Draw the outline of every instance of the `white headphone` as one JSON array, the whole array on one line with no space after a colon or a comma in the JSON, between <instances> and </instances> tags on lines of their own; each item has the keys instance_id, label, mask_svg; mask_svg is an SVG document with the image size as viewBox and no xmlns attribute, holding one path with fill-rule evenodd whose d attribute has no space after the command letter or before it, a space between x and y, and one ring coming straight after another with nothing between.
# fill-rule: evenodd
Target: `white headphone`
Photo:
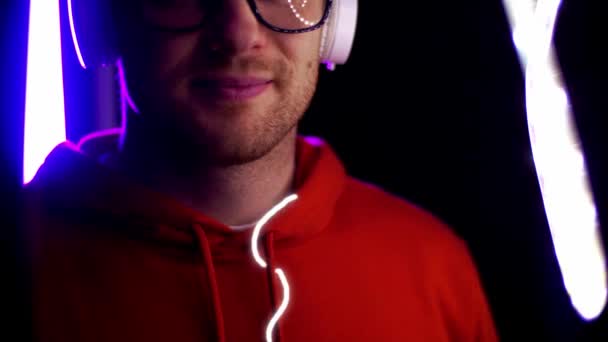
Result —
<instances>
[{"instance_id":1,"label":"white headphone","mask_svg":"<svg viewBox=\"0 0 608 342\"><path fill-rule=\"evenodd\" d=\"M329 19L323 28L320 56L323 63L325 63L329 70L333 70L336 64L345 64L350 54L355 36L358 5L358 0L334 0Z\"/></svg>"},{"instance_id":2,"label":"white headphone","mask_svg":"<svg viewBox=\"0 0 608 342\"><path fill-rule=\"evenodd\" d=\"M115 58L107 48L111 36L107 34L110 30L104 28L103 20L105 7L100 4L109 0L66 0L67 4L70 27L75 50L80 63L83 68L93 67L113 63ZM344 64L350 55L355 35L357 16L357 0L333 0L332 7L328 19L323 28L320 55L322 61L332 71L336 64Z\"/></svg>"}]
</instances>

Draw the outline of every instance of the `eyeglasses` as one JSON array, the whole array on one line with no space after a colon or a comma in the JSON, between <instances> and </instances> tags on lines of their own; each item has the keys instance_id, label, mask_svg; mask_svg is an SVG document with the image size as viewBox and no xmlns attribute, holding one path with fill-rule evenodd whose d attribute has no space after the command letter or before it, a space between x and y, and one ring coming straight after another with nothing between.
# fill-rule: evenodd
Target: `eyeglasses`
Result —
<instances>
[{"instance_id":1,"label":"eyeglasses","mask_svg":"<svg viewBox=\"0 0 608 342\"><path fill-rule=\"evenodd\" d=\"M315 30L322 26L329 16L329 12L333 0L246 0L258 21L270 29L278 32L289 33L300 33ZM210 17L221 10L223 0L139 0L144 20L155 27L165 30L184 32L197 30L206 24Z\"/></svg>"}]
</instances>

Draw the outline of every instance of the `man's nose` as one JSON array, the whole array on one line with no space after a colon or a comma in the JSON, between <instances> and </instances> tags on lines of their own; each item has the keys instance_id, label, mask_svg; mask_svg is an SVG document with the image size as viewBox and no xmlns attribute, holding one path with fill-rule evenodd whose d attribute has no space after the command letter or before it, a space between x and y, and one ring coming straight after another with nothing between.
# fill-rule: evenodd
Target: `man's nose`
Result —
<instances>
[{"instance_id":1,"label":"man's nose","mask_svg":"<svg viewBox=\"0 0 608 342\"><path fill-rule=\"evenodd\" d=\"M262 44L262 27L258 21L246 0L220 0L218 5L210 19L211 24L207 26L210 49L227 54L239 54L258 47Z\"/></svg>"}]
</instances>

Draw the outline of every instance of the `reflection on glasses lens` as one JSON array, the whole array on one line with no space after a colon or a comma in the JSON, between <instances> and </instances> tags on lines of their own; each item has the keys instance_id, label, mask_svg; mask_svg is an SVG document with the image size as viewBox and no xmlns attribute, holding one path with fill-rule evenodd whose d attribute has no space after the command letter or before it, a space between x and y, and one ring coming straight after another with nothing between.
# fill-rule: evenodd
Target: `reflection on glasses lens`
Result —
<instances>
[{"instance_id":1,"label":"reflection on glasses lens","mask_svg":"<svg viewBox=\"0 0 608 342\"><path fill-rule=\"evenodd\" d=\"M280 28L289 30L302 29L314 26L320 22L324 14L326 4L326 0L258 0L256 3L258 11L263 19L272 25Z\"/></svg>"}]
</instances>

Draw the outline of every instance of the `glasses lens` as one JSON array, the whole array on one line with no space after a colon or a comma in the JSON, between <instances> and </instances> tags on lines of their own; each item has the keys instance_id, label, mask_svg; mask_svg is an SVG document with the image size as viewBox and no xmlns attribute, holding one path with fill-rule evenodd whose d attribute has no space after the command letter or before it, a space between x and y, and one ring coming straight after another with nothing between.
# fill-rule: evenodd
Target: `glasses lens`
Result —
<instances>
[{"instance_id":1,"label":"glasses lens","mask_svg":"<svg viewBox=\"0 0 608 342\"><path fill-rule=\"evenodd\" d=\"M305 29L313 26L317 24L322 20L327 2L327 0L256 0L256 6L262 18L271 25L283 29L290 30Z\"/></svg>"},{"instance_id":2,"label":"glasses lens","mask_svg":"<svg viewBox=\"0 0 608 342\"><path fill-rule=\"evenodd\" d=\"M204 23L204 17L219 9L217 1L203 0L139 0L142 5L142 10L145 20L156 26L172 29L182 29L196 27ZM262 18L270 25L285 30L294 30L305 29L316 25L322 20L328 0L255 0L257 11Z\"/></svg>"}]
</instances>

